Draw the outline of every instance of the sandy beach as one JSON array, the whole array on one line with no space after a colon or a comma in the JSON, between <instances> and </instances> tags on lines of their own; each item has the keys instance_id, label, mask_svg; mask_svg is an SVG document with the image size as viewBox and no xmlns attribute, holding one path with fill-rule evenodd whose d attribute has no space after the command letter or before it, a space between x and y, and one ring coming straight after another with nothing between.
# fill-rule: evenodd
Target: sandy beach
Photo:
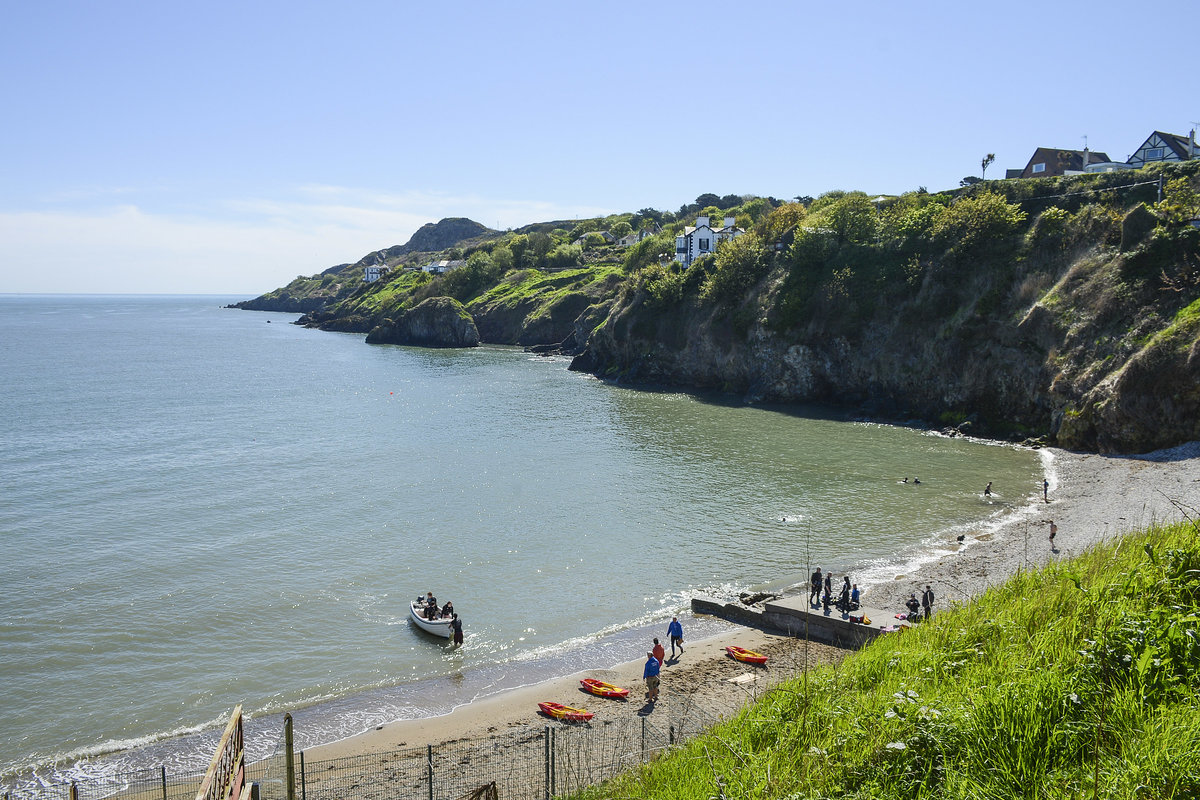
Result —
<instances>
[{"instance_id":1,"label":"sandy beach","mask_svg":"<svg viewBox=\"0 0 1200 800\"><path fill-rule=\"evenodd\" d=\"M1107 539L1153 524L1200 517L1200 441L1143 456L1121 457L1074 453L1051 448L1042 451L1049 488L1045 501L1039 487L992 487L996 496L1012 508L999 524L965 534L962 543L950 539L919 567L865 587L864 602L872 607L901 610L906 595L930 583L937 594L936 611L962 602L1022 569L1069 557ZM436 718L395 722L342 741L307 750L310 760L336 759L441 743L493 738L520 727L542 727L550 722L537 714L537 702L545 699L586 708L597 715L592 724L642 715L664 717L689 711L703 697L703 714L718 715L734 710L766 687L768 679L801 672L805 665L835 662L847 654L838 649L749 628L737 628L724 635L685 644L687 650L678 660L668 660L662 671L662 698L653 707L645 702L641 659L604 670L591 670L483 698ZM627 702L607 700L583 693L578 683L581 677L594 677L632 689ZM731 660L723 649L731 643L770 654L770 673ZM1051 519L1057 524L1057 537L1052 547L1048 534ZM667 643L665 621L659 638Z\"/></svg>"}]
</instances>

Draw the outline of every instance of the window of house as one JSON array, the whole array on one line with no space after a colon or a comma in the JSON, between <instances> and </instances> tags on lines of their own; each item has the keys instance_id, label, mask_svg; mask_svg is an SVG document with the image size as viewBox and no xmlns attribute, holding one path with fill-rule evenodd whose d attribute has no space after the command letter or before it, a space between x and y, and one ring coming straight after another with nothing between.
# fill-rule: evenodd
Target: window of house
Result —
<instances>
[{"instance_id":1,"label":"window of house","mask_svg":"<svg viewBox=\"0 0 1200 800\"><path fill-rule=\"evenodd\" d=\"M699 239L698 248L701 250L710 250L709 244L710 240L706 238L701 238L703 239Z\"/></svg>"},{"instance_id":2,"label":"window of house","mask_svg":"<svg viewBox=\"0 0 1200 800\"><path fill-rule=\"evenodd\" d=\"M1032 170L1030 171L1034 174L1040 173L1045 171L1046 165L1043 161L1032 165Z\"/></svg>"},{"instance_id":3,"label":"window of house","mask_svg":"<svg viewBox=\"0 0 1200 800\"><path fill-rule=\"evenodd\" d=\"M1158 160L1163 158L1164 154L1164 148L1148 148L1145 152L1145 160Z\"/></svg>"}]
</instances>

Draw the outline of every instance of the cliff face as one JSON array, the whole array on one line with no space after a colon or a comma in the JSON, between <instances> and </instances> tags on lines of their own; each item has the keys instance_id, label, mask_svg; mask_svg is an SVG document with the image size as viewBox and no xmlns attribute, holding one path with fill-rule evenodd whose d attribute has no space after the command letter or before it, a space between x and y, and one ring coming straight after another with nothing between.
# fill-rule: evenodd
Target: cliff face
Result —
<instances>
[{"instance_id":1,"label":"cliff face","mask_svg":"<svg viewBox=\"0 0 1200 800\"><path fill-rule=\"evenodd\" d=\"M628 293L591 334L573 367L621 381L714 389L741 394L750 402L830 402L891 419L917 418L954 427L968 421L972 433L1017 439L1042 438L1064 447L1105 452L1144 452L1200 438L1200 230L1140 230L1121 243L1121 219L1112 217L1094 236L1084 237L1067 250L1042 251L1018 236L995 244L1001 255L941 264L931 260L905 284L888 285L876 296L852 292L811 304L793 325L780 325L781 297L794 265L778 263L735 303L709 302L696 293L665 305L648 289Z\"/></svg>"},{"instance_id":2,"label":"cliff face","mask_svg":"<svg viewBox=\"0 0 1200 800\"><path fill-rule=\"evenodd\" d=\"M471 316L462 305L452 298L438 297L426 300L403 314L396 321L386 320L371 330L366 339L367 344L387 343L430 347L473 347L479 344L479 333Z\"/></svg>"}]
</instances>

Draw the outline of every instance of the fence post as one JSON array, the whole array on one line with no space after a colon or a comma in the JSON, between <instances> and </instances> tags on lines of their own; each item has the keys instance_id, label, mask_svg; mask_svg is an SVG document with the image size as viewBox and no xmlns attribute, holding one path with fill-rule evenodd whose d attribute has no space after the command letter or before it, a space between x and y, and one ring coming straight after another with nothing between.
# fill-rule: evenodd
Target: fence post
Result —
<instances>
[{"instance_id":1,"label":"fence post","mask_svg":"<svg viewBox=\"0 0 1200 800\"><path fill-rule=\"evenodd\" d=\"M300 766L301 788L301 794L302 800L306 800L306 776L304 751L300 751Z\"/></svg>"},{"instance_id":2,"label":"fence post","mask_svg":"<svg viewBox=\"0 0 1200 800\"><path fill-rule=\"evenodd\" d=\"M675 743L675 727L672 723L669 728L669 745L673 746Z\"/></svg>"},{"instance_id":3,"label":"fence post","mask_svg":"<svg viewBox=\"0 0 1200 800\"><path fill-rule=\"evenodd\" d=\"M284 715L285 762L287 800L296 800L295 769L293 730L293 720L290 713Z\"/></svg>"},{"instance_id":4,"label":"fence post","mask_svg":"<svg viewBox=\"0 0 1200 800\"><path fill-rule=\"evenodd\" d=\"M434 775L432 757L432 745L427 743L427 774L429 786L428 793L429 800L434 800Z\"/></svg>"},{"instance_id":5,"label":"fence post","mask_svg":"<svg viewBox=\"0 0 1200 800\"><path fill-rule=\"evenodd\" d=\"M551 797L557 793L557 760L556 737L556 728L550 728L551 752L550 791Z\"/></svg>"},{"instance_id":6,"label":"fence post","mask_svg":"<svg viewBox=\"0 0 1200 800\"><path fill-rule=\"evenodd\" d=\"M551 770L550 765L551 753L550 734L551 728L547 725L544 732L544 767L545 771L544 780L544 800L550 800L551 795L550 780Z\"/></svg>"},{"instance_id":7,"label":"fence post","mask_svg":"<svg viewBox=\"0 0 1200 800\"><path fill-rule=\"evenodd\" d=\"M165 765L161 765L161 774L162 796L163 800L167 800L167 785L166 770Z\"/></svg>"},{"instance_id":8,"label":"fence post","mask_svg":"<svg viewBox=\"0 0 1200 800\"><path fill-rule=\"evenodd\" d=\"M78 800L78 788L76 782L72 780L69 790L69 800Z\"/></svg>"}]
</instances>

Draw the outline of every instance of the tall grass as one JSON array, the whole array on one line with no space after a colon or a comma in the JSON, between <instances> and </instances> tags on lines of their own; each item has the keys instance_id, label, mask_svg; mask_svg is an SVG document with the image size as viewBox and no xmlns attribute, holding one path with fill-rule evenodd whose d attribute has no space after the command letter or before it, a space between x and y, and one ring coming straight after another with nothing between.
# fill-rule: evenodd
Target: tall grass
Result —
<instances>
[{"instance_id":1,"label":"tall grass","mask_svg":"<svg viewBox=\"0 0 1200 800\"><path fill-rule=\"evenodd\" d=\"M779 687L733 720L655 762L585 793L585 797L720 798L1200 798L1200 549L1197 525L1189 523L1146 531L1038 571L1021 573L971 603L905 632L884 637L844 661Z\"/></svg>"}]
</instances>

